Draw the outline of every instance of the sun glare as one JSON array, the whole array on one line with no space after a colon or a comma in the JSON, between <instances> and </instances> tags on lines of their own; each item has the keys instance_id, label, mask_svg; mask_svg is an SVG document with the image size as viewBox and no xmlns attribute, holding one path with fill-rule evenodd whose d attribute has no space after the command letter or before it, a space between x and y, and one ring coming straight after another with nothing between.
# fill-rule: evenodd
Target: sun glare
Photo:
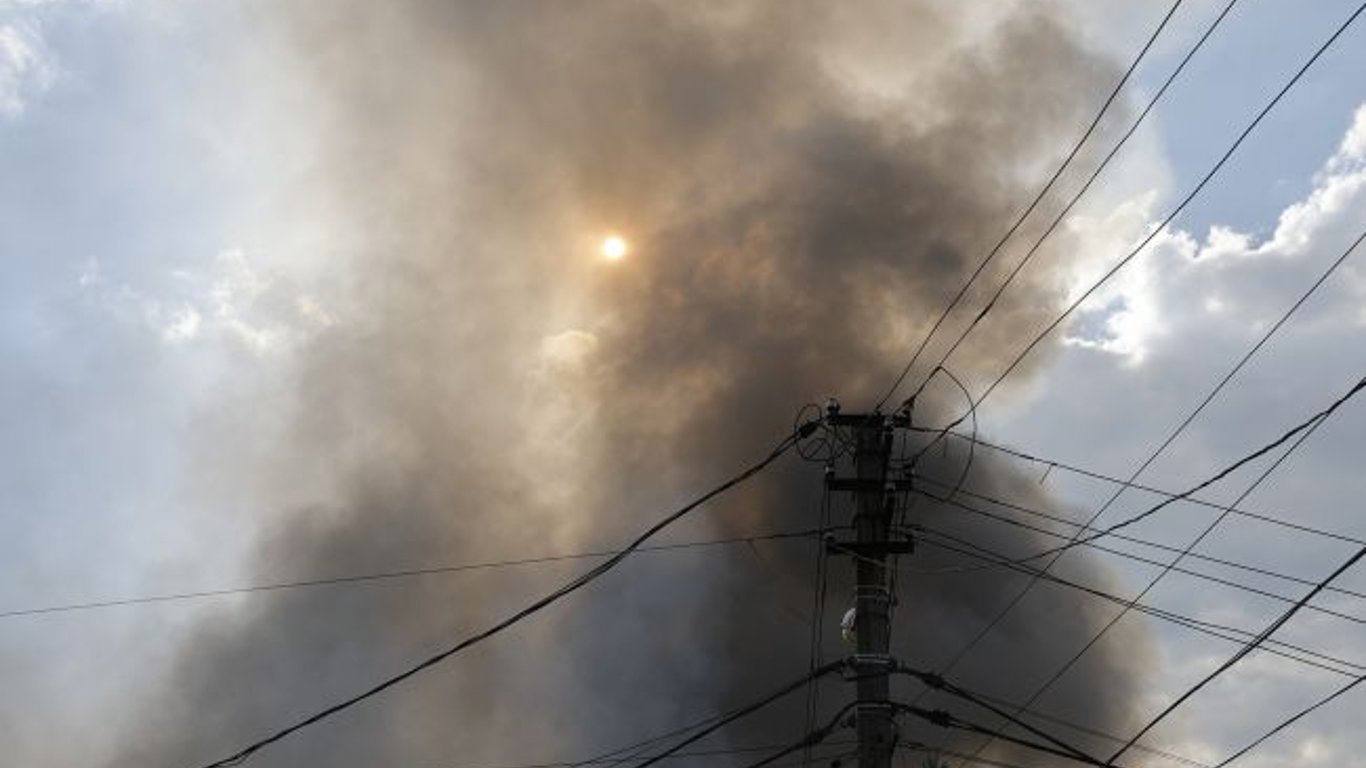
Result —
<instances>
[{"instance_id":1,"label":"sun glare","mask_svg":"<svg viewBox=\"0 0 1366 768\"><path fill-rule=\"evenodd\" d=\"M603 257L612 261L617 261L623 258L628 252L628 245L622 237L616 235L612 235L605 238L601 244L600 251Z\"/></svg>"}]
</instances>

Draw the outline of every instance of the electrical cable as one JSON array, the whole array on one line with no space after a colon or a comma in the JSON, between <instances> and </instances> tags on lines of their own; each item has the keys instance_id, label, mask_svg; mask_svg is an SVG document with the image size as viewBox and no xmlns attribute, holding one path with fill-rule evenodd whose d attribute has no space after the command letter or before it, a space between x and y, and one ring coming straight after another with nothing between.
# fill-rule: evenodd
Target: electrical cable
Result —
<instances>
[{"instance_id":1,"label":"electrical cable","mask_svg":"<svg viewBox=\"0 0 1366 768\"><path fill-rule=\"evenodd\" d=\"M1260 633L1209 674L1187 690L1163 709L1107 760L1107 764L1111 764L1125 753L1133 743L1149 732L1185 702L1212 681L1231 668L1266 641L1269 637L1282 627L1316 595L1335 579L1366 556L1366 547L1361 547L1317 585L1303 596L1296 604L1290 607Z\"/></svg>"},{"instance_id":2,"label":"electrical cable","mask_svg":"<svg viewBox=\"0 0 1366 768\"><path fill-rule=\"evenodd\" d=\"M1103 590L1016 563L1003 554L949 533L922 526L920 543L991 563L1025 575L1038 575L1041 580L1060 585L1120 606L1127 605L1128 600ZM1347 677L1353 677L1366 671L1366 664L1354 662L1283 641L1269 640L1263 644L1263 651L1312 667ZM1255 637L1255 633L1245 629L1195 618L1138 602L1132 609L1167 622L1240 645ZM940 537L961 546L936 540L932 537Z\"/></svg>"},{"instance_id":3,"label":"electrical cable","mask_svg":"<svg viewBox=\"0 0 1366 768\"><path fill-rule=\"evenodd\" d=\"M783 745L757 745L751 746L710 749L681 752L671 755L669 759L681 759L691 757L716 757L748 754L780 748ZM460 766L455 768L576 768L600 765L612 758L590 758L572 762L563 761L520 764L509 764L494 766ZM833 743L832 746L847 746L847 743ZM828 756L837 757L846 754L842 752Z\"/></svg>"},{"instance_id":4,"label":"electrical cable","mask_svg":"<svg viewBox=\"0 0 1366 768\"><path fill-rule=\"evenodd\" d=\"M1214 575L1175 566L1169 563L1129 552L1091 543L1087 547L1103 552L1134 561L1163 568L1209 582L1219 584L1282 602L1293 604L1297 599L1274 592ZM1066 539L1071 538L1064 534L977 508L958 500L946 499L917 490L927 497L988 519L1055 538ZM1305 608L1327 615L1360 624L1366 624L1366 618L1341 612L1311 603ZM1178 548L1117 535L1127 540L1139 541L1147 545L1180 553ZM1219 562L1244 569L1262 571L1241 564L1215 559ZM1300 581L1299 579L1278 574L1272 574L1288 580ZM1208 559L1196 553L1188 553L1193 558Z\"/></svg>"},{"instance_id":5,"label":"electrical cable","mask_svg":"<svg viewBox=\"0 0 1366 768\"><path fill-rule=\"evenodd\" d=\"M814 588L808 671L813 673L823 661L823 638L825 603L828 579L828 555L823 539L817 546L816 576ZM813 679L808 687L804 728L809 733L814 727L819 705L819 685L817 680ZM831 494L827 483L823 489L821 501L818 512L818 526L823 530L828 530L831 516ZM809 768L811 753L809 746L804 752L803 765Z\"/></svg>"},{"instance_id":6,"label":"electrical cable","mask_svg":"<svg viewBox=\"0 0 1366 768\"><path fill-rule=\"evenodd\" d=\"M1022 558L1020 563L1039 559L1090 543L1143 520L1175 502L1186 498L1222 480L1245 465L1269 453L1307 430L1311 430L1366 388L1366 376L1359 380L1345 393L1326 407L1285 432L1280 437L1237 460L1214 475L1183 492L1176 494L1138 514L1112 525L1098 530L1094 533Z\"/></svg>"},{"instance_id":7,"label":"electrical cable","mask_svg":"<svg viewBox=\"0 0 1366 768\"><path fill-rule=\"evenodd\" d=\"M1074 145L1048 180L1010 227L977 266L967 281L947 305L929 331L922 339L912 356L888 390L875 405L872 410L877 411L893 396L909 374L930 341L984 270L1043 200L1092 135L1111 106L1121 92L1184 0L1176 0L1147 39L1143 47L1111 91L1081 137Z\"/></svg>"},{"instance_id":8,"label":"electrical cable","mask_svg":"<svg viewBox=\"0 0 1366 768\"><path fill-rule=\"evenodd\" d=\"M1007 367L977 399L979 406L1008 378L1039 344L1055 330L1095 292L1143 251L1199 194L1219 172L1252 132L1308 71L1366 9L1366 2L1362 2L1336 29L1257 114L1214 165L1170 213L1149 232L1132 250L1081 294L1056 318L1052 321L1021 350ZM956 427L964 417L960 417L956 423L951 423L949 428ZM991 308L989 303L983 314ZM948 360L946 355L940 364Z\"/></svg>"},{"instance_id":9,"label":"electrical cable","mask_svg":"<svg viewBox=\"0 0 1366 768\"><path fill-rule=\"evenodd\" d=\"M778 605L786 614L800 623L811 627L814 622L813 617L805 614L797 607L789 603L787 594L781 590L781 580L779 575L773 568L767 559L758 548L754 541L745 541L748 549L760 566L769 582L774 585Z\"/></svg>"},{"instance_id":10,"label":"electrical cable","mask_svg":"<svg viewBox=\"0 0 1366 768\"><path fill-rule=\"evenodd\" d=\"M892 702L892 706L898 711L904 712L937 726L950 729L956 729L991 736L1033 750L1101 768L1109 768L1107 764L1072 747L1062 748L1021 739L961 718L944 710L927 710L914 705L897 702Z\"/></svg>"},{"instance_id":11,"label":"electrical cable","mask_svg":"<svg viewBox=\"0 0 1366 768\"><path fill-rule=\"evenodd\" d=\"M805 673L797 680L783 686L750 704L735 710L666 750L653 756L638 764L633 768L645 768L663 760L725 726L767 706L807 685L809 681L844 668L848 663L842 659L818 667L814 672Z\"/></svg>"},{"instance_id":12,"label":"electrical cable","mask_svg":"<svg viewBox=\"0 0 1366 768\"><path fill-rule=\"evenodd\" d=\"M323 578L309 579L206 590L24 608L0 611L0 620L11 618L156 603L160 603L338 585L402 579L417 577L609 557L622 551L618 549L595 551L397 570ZM658 553L754 542L814 537L825 533L823 529L809 530L643 546L634 551L638 554Z\"/></svg>"},{"instance_id":13,"label":"electrical cable","mask_svg":"<svg viewBox=\"0 0 1366 768\"><path fill-rule=\"evenodd\" d=\"M1056 514L1046 512L969 489L960 489L960 495L1050 521L1087 531L1097 531L1101 530ZM1315 582L1311 580L1262 567L1192 551L1186 555L1194 559L1306 586L1312 586ZM946 501L941 497L915 489L915 492L932 499L944 501L962 510L1023 527L1056 537L1062 536L1041 526L1032 526L1013 519L962 503L958 500ZM1112 533L1108 537L1168 552L1182 552L1181 548L1121 533ZM1159 563L1128 552L1107 548L1093 543L1085 546L1101 551L1153 564ZM1358 599L1366 599L1366 593L1346 588L1329 586L1328 591ZM1204 578L1216 578L1205 574L1175 568L1179 572ZM948 487L943 484L927 478L920 478L921 482L942 487ZM1245 584L1230 583L1241 588L1255 589Z\"/></svg>"},{"instance_id":14,"label":"electrical cable","mask_svg":"<svg viewBox=\"0 0 1366 768\"><path fill-rule=\"evenodd\" d=\"M577 768L611 761L609 768L626 761L640 758L641 754L655 744L675 738L712 724L733 714L735 710L723 713L710 715L673 730L582 760L568 764L568 768ZM689 753L677 752L670 757L679 757ZM814 675L817 669L813 668L810 672ZM774 747L763 747L757 749L768 749ZM618 757L624 753L626 757Z\"/></svg>"},{"instance_id":15,"label":"electrical cable","mask_svg":"<svg viewBox=\"0 0 1366 768\"><path fill-rule=\"evenodd\" d=\"M1013 448L988 441L979 437L975 439L962 432L950 431L948 435L964 440L973 440L978 445L1023 460L1063 470L1076 475L1103 482L1125 486L1131 489L1169 498L1177 496L1176 492L1137 482L1131 482L1073 464L1053 459L1047 459ZM1293 522L1287 519L1290 515L1283 513L1272 514L1255 512L1195 496L1183 497L1185 502L1221 511L1227 511L1242 517L1299 532L1359 545L1366 545L1366 539ZM934 429L910 427L914 431L938 432Z\"/></svg>"},{"instance_id":16,"label":"electrical cable","mask_svg":"<svg viewBox=\"0 0 1366 768\"><path fill-rule=\"evenodd\" d=\"M921 682L929 689L941 691L982 708L996 715L1063 750L1076 759L1093 764L1098 763L1097 759L1076 747L1020 719L1018 713L1010 713L964 689L946 680L943 676L912 668L901 663L896 671L913 677Z\"/></svg>"},{"instance_id":17,"label":"electrical cable","mask_svg":"<svg viewBox=\"0 0 1366 768\"><path fill-rule=\"evenodd\" d=\"M958 758L968 762L989 766L993 768L1026 768L1017 764L993 759L981 758L974 758L973 756L944 747L936 747L917 742L910 742L902 744L898 744L896 749L925 754L931 757L941 755Z\"/></svg>"},{"instance_id":18,"label":"electrical cable","mask_svg":"<svg viewBox=\"0 0 1366 768\"><path fill-rule=\"evenodd\" d=\"M607 560L517 612L488 628L466 638L400 673L254 742L227 757L207 764L204 768L218 768L242 763L258 751L320 721L332 716L388 689L466 649L500 633L588 584L618 565L649 539L693 510L764 470L819 426L819 422L813 421L803 425L776 445L764 458L660 520Z\"/></svg>"},{"instance_id":19,"label":"electrical cable","mask_svg":"<svg viewBox=\"0 0 1366 768\"><path fill-rule=\"evenodd\" d=\"M1048 572L1064 552L1081 545L1087 544L1148 517L1170 504L1196 493L1224 478L1246 464L1267 453L1326 418L1366 387L1366 377L1363 377L1354 387L1327 407L1286 432L1279 438L1235 462L1208 479L1179 494L1170 497L1139 514L1094 533L1084 536L1079 535L1066 543L1023 558L1017 558L1009 561L1020 565L1052 555L1051 559L1040 569L1035 570L1029 581L969 642L960 649L944 668L945 672L951 671L983 640ZM1097 515L1092 515L1086 525L1093 523Z\"/></svg>"},{"instance_id":20,"label":"electrical cable","mask_svg":"<svg viewBox=\"0 0 1366 768\"><path fill-rule=\"evenodd\" d=\"M840 709L832 719L822 728L807 733L802 739L779 750L757 762L748 764L745 768L763 768L792 753L820 743L832 733L850 709L854 708L855 704L851 702ZM635 768L644 768L643 764Z\"/></svg>"},{"instance_id":21,"label":"electrical cable","mask_svg":"<svg viewBox=\"0 0 1366 768\"><path fill-rule=\"evenodd\" d=\"M1137 130L1164 94L1233 8L1239 0L1230 0L1224 8L1169 75L1136 119L1064 207L1059 212L1008 275L992 296L940 359L938 365L944 365L995 306L1008 287L1036 254L1047 239L1082 198L1117 154ZM915 398L925 387L924 381L910 398ZM1199 192L1198 187L1191 197Z\"/></svg>"},{"instance_id":22,"label":"electrical cable","mask_svg":"<svg viewBox=\"0 0 1366 768\"><path fill-rule=\"evenodd\" d=\"M1302 709L1292 716L1286 719L1245 746L1218 764L1213 768L1223 768L1259 746L1269 739L1320 708L1328 704L1347 693L1366 680L1366 674L1350 681L1308 707Z\"/></svg>"},{"instance_id":23,"label":"electrical cable","mask_svg":"<svg viewBox=\"0 0 1366 768\"><path fill-rule=\"evenodd\" d=\"M1115 492L1087 521L1088 526L1092 524L1117 501L1138 477L1160 457L1248 363L1321 287L1354 252L1366 236L1366 231L1362 231L1352 242L1318 277L1238 361L1216 384L1201 401L1144 461L1132 474L1128 483L1122 484ZM1242 496L1227 507L1236 508L1252 489ZM969 439L976 441L975 406L972 416L974 423L973 436ZM1216 524L1228 514L1227 509L1220 516ZM1031 588L1027 584L1025 593ZM1006 610L1013 608L1014 602ZM1052 561L1045 568L1051 567ZM1174 498L1165 503L1171 503Z\"/></svg>"},{"instance_id":24,"label":"electrical cable","mask_svg":"<svg viewBox=\"0 0 1366 768\"><path fill-rule=\"evenodd\" d=\"M1031 705L1070 670L1115 626L1132 610L1132 604L1138 602L1160 583L1181 561L1192 549L1205 539L1230 513L1222 512L1185 546L1170 563L1164 564L1160 572L1150 580L1146 586L1116 614L1038 688L1026 700L1026 705ZM1292 444L1254 479L1230 506L1236 507L1241 504L1311 436L1327 421L1329 415L1325 414L1302 432ZM1366 377L1361 382L1366 385ZM978 751L986 747L985 743ZM1083 541L1079 538L1072 541Z\"/></svg>"},{"instance_id":25,"label":"electrical cable","mask_svg":"<svg viewBox=\"0 0 1366 768\"><path fill-rule=\"evenodd\" d=\"M1251 133L1322 55L1355 20L1366 7L1366 3L1362 3L1307 60L1242 131L1228 149L1207 173L1158 226L1154 228L1140 243L1073 302L1026 346L976 400L974 410L979 407L1039 344L1102 285L1146 248L1148 244L1174 220L1204 188L1228 161ZM1263 337L1217 385L1205 399L1182 423L1133 475L1130 480L1135 480L1212 400L1259 349L1318 287L1346 256L1353 249L1349 248L1344 254L1283 317L1281 321ZM1038 580L1030 580L1022 589L952 660L947 668L951 669L970 653L1023 599ZM941 366L981 318L994 304L997 298L993 298L940 362ZM922 453L929 450L934 444L966 418L965 414L951 422L942 430L922 449ZM1088 525L1094 523L1124 491L1122 486L1112 498L1087 520ZM1231 1L1196 47L1197 49L1233 6ZM1044 567L1045 573L1071 544L1057 550L1055 555ZM928 377L911 397L911 402L929 381ZM1153 512L1174 501L1174 498L1154 508ZM1193 49L1183 61L1183 65L1195 53ZM1017 272L1018 268L1001 288L1001 292ZM1065 211L1055 220L1053 226L1067 213ZM1137 520L1132 520L1121 525L1127 525ZM1026 259L1035 251L1031 250ZM1042 242L1042 237L1035 246Z\"/></svg>"},{"instance_id":26,"label":"electrical cable","mask_svg":"<svg viewBox=\"0 0 1366 768\"><path fill-rule=\"evenodd\" d=\"M1126 739L1086 726L1031 709L1025 708L1021 711L1036 719L1065 727L1080 733L1119 744L1125 743ZM1133 749L1196 768L1217 768L1182 755L1143 744L1134 744ZM1013 708L1020 707L1017 703L978 692L974 692L977 696L1001 706Z\"/></svg>"},{"instance_id":27,"label":"electrical cable","mask_svg":"<svg viewBox=\"0 0 1366 768\"><path fill-rule=\"evenodd\" d=\"M935 374L942 373L946 376L957 386L968 405L968 412L972 424L970 433L973 437L974 441L969 443L968 455L960 474L958 481L949 495L951 499L958 489L962 487L969 475L975 456L975 438L978 434L977 402L973 400L972 396L962 380L945 367L939 365L931 374L928 380L933 378ZM923 456L924 451L919 451L909 462L908 470L911 475L915 475L919 459Z\"/></svg>"}]
</instances>

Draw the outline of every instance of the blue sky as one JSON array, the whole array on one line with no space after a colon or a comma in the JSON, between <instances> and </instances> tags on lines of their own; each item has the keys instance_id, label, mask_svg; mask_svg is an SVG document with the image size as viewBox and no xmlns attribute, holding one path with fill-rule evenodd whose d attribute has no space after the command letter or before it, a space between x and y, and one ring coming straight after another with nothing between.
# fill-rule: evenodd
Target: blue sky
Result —
<instances>
[{"instance_id":1,"label":"blue sky","mask_svg":"<svg viewBox=\"0 0 1366 768\"><path fill-rule=\"evenodd\" d=\"M287 505L291 492L269 484L244 488L212 469L224 444L260 444L264 461L292 403L279 391L294 354L347 315L344 302L331 302L346 278L345 222L292 220L307 207L292 196L315 170L303 113L326 125L287 48L259 19L262 3L0 1L0 362L0 452L0 610L150 592L192 590L236 583L257 531L240 523L242 510L265 501ZM983 427L995 440L1124 477L1161 435L1366 223L1366 22L1358 22L1245 145L1228 168L1135 266L1083 314L1093 344L1055 343L1032 383L983 408ZM1315 45L1356 6L1346 1L1244 0L1179 82L1128 154L1068 226L1095 251L1059 287L1070 290L1140 235L1192 184ZM10 681L0 699L0 737L48 766L101 758L105 736L48 753L43 741L109 717L120 688L143 678L196 627L248 609L235 600L0 620L0 664ZM1364 253L1345 267L1150 475L1152 483L1179 489L1283 429L1366 373L1366 270ZM1354 502L1366 489L1359 467L1366 444L1366 409L1348 407L1247 504L1366 539ZM1178 751L1208 762L1332 680L1260 658L1207 695L1206 705L1164 734ZM1245 761L1245 765L1366 766L1366 737L1356 731L1360 698L1337 705ZM1206 550L1314 578L1343 548L1246 525L1228 525ZM1126 60L1161 14L1160 4L1111 2L1061 5L1091 46ZM1172 577L1152 596L1155 604L1255 628L1277 607ZM1224 648L1160 626L1156 631L1163 661L1156 701L1190 683ZM1222 3L1190 2L1136 80L1134 104L1157 84ZM1286 633L1350 658L1362 645L1357 625L1315 619ZM1082 514L1107 490L1055 470L1046 482L1062 503ZM1183 543L1193 520L1163 517L1138 534ZM1114 563L1123 584L1140 587L1148 570ZM1366 591L1366 572L1342 582ZM108 671L111 647L122 662Z\"/></svg>"}]
</instances>

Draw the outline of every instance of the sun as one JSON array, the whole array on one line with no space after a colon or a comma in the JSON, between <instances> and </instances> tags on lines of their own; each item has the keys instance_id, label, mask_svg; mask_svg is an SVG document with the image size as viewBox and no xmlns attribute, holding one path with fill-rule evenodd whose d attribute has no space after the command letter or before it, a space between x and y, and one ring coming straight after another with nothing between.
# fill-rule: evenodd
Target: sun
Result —
<instances>
[{"instance_id":1,"label":"sun","mask_svg":"<svg viewBox=\"0 0 1366 768\"><path fill-rule=\"evenodd\" d=\"M600 247L600 251L603 257L611 261L619 261L627 255L629 249L626 241L621 237L617 235L609 235L603 241Z\"/></svg>"}]
</instances>

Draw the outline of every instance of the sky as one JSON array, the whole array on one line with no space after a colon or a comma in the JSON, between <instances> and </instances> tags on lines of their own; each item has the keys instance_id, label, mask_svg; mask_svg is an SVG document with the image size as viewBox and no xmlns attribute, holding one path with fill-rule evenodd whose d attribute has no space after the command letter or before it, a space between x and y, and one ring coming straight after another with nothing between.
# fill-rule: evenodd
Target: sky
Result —
<instances>
[{"instance_id":1,"label":"sky","mask_svg":"<svg viewBox=\"0 0 1366 768\"><path fill-rule=\"evenodd\" d=\"M32 615L6 611L426 565L600 549L620 544L664 508L740 466L807 400L858 403L892 376L964 273L940 254L984 250L1057 162L1166 10L1166 3L1052 2L1037 20L1019 4L869 3L847 15L722 9L707 13L583 10L450 11L413 0L381 12L353 3L0 0L0 415L0 670L0 737L27 766L203 763L250 739L277 715L304 713L420 656L454 629L481 626L574 573L576 565L271 596L251 594ZM1282 101L1207 188L977 412L981 436L1046 462L983 453L980 485L1084 521L1114 490L1047 460L1126 478L1366 227L1366 31L1357 22ZM770 570L696 553L648 563L592 596L449 673L395 692L330 731L258 758L261 764L507 764L573 758L665 728L752 689L746 646L790 635L799 656L809 633L774 607L809 606L810 574L773 550ZM1157 226L1355 2L1242 0L956 364L979 393L1025 338ZM1366 268L1354 252L1139 480L1183 491L1322 408L1366 374ZM1147 742L1212 765L1345 678L1257 652L1188 703ZM1238 506L1360 540L1366 410L1347 402ZM1233 652L1232 644L1132 613L1100 654L1122 702L1096 716L1117 727L1141 722ZM1354 550L1346 542L1232 515L1194 551L1316 582ZM1240 765L1366 766L1356 690L1242 759ZM1151 606L1256 632L1287 604L1174 572L1143 598ZM1224 4L1191 0L1182 5L1095 140L1107 148ZM1110 608L1043 584L1029 620L1058 622L1058 636L1018 634L1030 687ZM1303 611L1275 637L1358 664L1361 598L1337 593L1315 600L1344 617ZM954 605L994 606L999 585L928 574L915 594L947 647L962 629ZM676 534L706 539L774 518L753 508L808 499L766 487ZM1072 573L1132 596L1158 571L1110 552L1067 558ZM1216 512L1177 503L1127 533L1184 548ZM1081 670L1053 704L1070 714L1107 698L1101 672ZM1307 585L1188 560L1188 568L1298 598ZM1232 502L1269 463L1263 460L1207 490L1210 500ZM469 737L452 744L428 708L454 699ZM754 612L736 582L768 573L777 583ZM1097 523L1111 524L1156 502L1130 490ZM598 245L614 231L629 244L620 262L604 261ZM954 415L953 392L932 390L931 421ZM507 740L519 710L540 717L526 740ZM772 255L807 248L837 252L829 262ZM795 464L782 477L817 482L818 466ZM1153 548L1116 540L1113 549L1154 557ZM1334 584L1366 593L1360 569ZM912 640L930 664L941 640ZM750 620L772 626L752 636L729 625Z\"/></svg>"}]
</instances>

